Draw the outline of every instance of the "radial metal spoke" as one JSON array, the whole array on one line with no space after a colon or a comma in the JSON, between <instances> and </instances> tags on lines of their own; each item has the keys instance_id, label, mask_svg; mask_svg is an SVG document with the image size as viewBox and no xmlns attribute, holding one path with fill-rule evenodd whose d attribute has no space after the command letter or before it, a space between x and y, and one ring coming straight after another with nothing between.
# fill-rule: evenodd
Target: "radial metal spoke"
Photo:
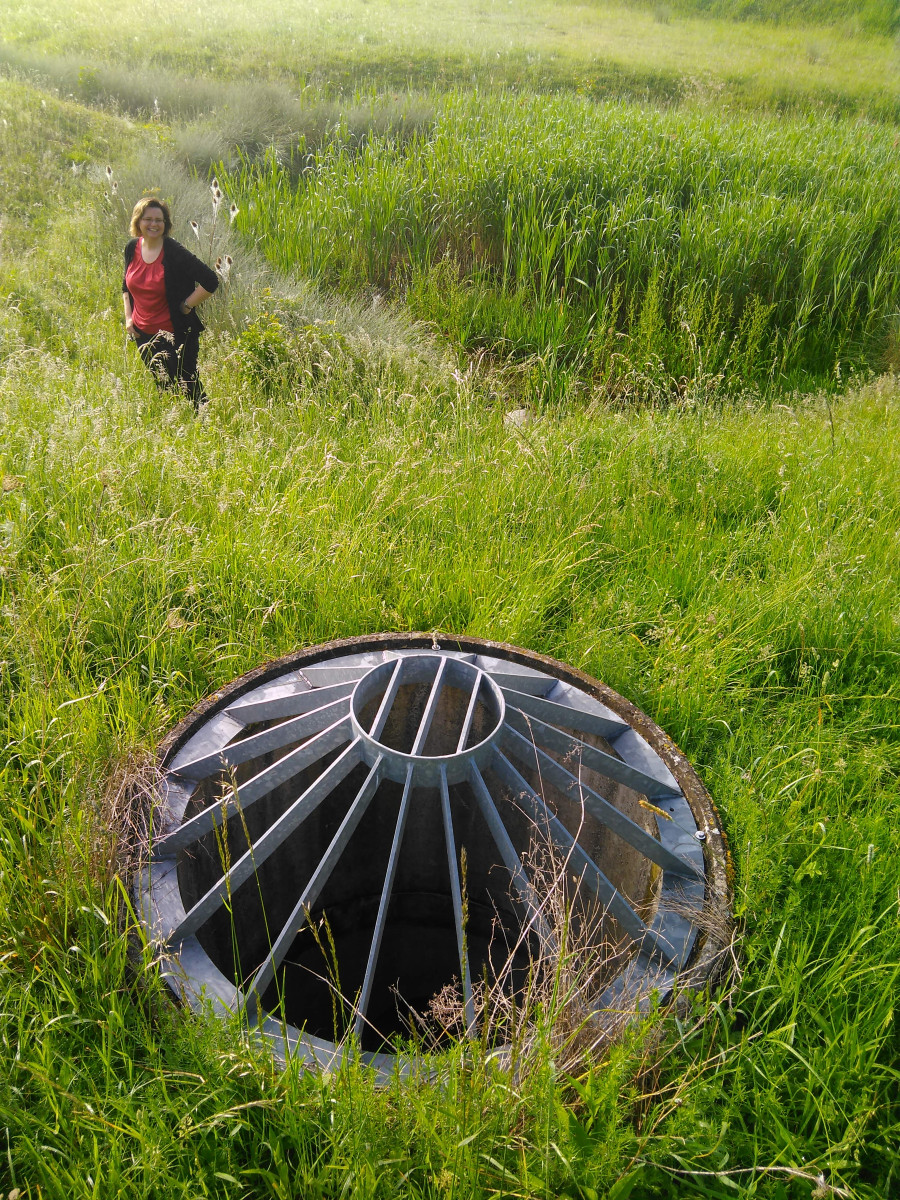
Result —
<instances>
[{"instance_id":1,"label":"radial metal spoke","mask_svg":"<svg viewBox=\"0 0 900 1200\"><path fill-rule=\"evenodd\" d=\"M472 689L466 714L464 719L457 746L457 754L465 750L470 734L475 713L477 709L477 703L484 675L483 671L479 670Z\"/></svg>"},{"instance_id":2,"label":"radial metal spoke","mask_svg":"<svg viewBox=\"0 0 900 1200\"><path fill-rule=\"evenodd\" d=\"M554 725L574 729L580 732L597 735L609 740L614 739L630 727L625 722L586 710L571 707L518 691L503 685L501 689L509 705Z\"/></svg>"},{"instance_id":3,"label":"radial metal spoke","mask_svg":"<svg viewBox=\"0 0 900 1200\"><path fill-rule=\"evenodd\" d=\"M261 798L327 754L350 740L350 723L348 717L341 717L338 721L243 784L220 800L214 802L170 833L158 839L153 848L155 856L172 853L192 843L239 811L245 811Z\"/></svg>"},{"instance_id":4,"label":"radial metal spoke","mask_svg":"<svg viewBox=\"0 0 900 1200\"><path fill-rule=\"evenodd\" d=\"M553 841L566 857L575 874L581 876L608 911L633 940L642 941L652 936L644 922L559 820L504 755L497 749L494 759L494 770L514 794L515 800L524 802L537 826L546 828Z\"/></svg>"},{"instance_id":5,"label":"radial metal spoke","mask_svg":"<svg viewBox=\"0 0 900 1200\"><path fill-rule=\"evenodd\" d=\"M615 780L654 800L666 799L679 794L668 784L581 740L539 719L509 705L507 709L507 722L525 737L546 749L556 751L572 761L580 760L581 764L598 773Z\"/></svg>"},{"instance_id":6,"label":"radial metal spoke","mask_svg":"<svg viewBox=\"0 0 900 1200\"><path fill-rule=\"evenodd\" d=\"M356 682L372 669L370 664L355 664L343 666L326 662L296 670L298 676L315 688L323 688L334 684L346 682Z\"/></svg>"},{"instance_id":7,"label":"radial metal spoke","mask_svg":"<svg viewBox=\"0 0 900 1200\"><path fill-rule=\"evenodd\" d=\"M688 764L654 723L602 684L529 652L480 640L378 635L310 648L235 680L213 705L202 705L184 721L174 751L165 753L154 798L154 837L135 895L147 935L158 941L169 984L199 1012L209 1002L232 1013L238 1005L280 1056L311 1063L339 1061L347 1038L332 1043L314 990L299 979L321 913L359 904L360 881L376 869L368 919L332 929L350 1012L345 1033L367 1047L404 1026L391 997L398 985L408 995L450 986L458 992L460 1036L477 1039L480 988L502 980L517 1003L532 969L549 974L564 948L557 907L571 905L578 926L594 920L598 936L573 950L586 970L600 953L605 978L599 1006L634 1011L653 989L669 992L684 964L694 963L700 975L718 947L698 953L703 903L729 891L718 816ZM501 967L481 925L492 910L501 923L508 957ZM379 1073L407 1069L405 1055L365 1054ZM445 842L434 863L415 864L434 839ZM410 931L403 913L416 906L422 927ZM440 943L453 921L458 953ZM388 812L379 803L388 780ZM404 983L396 982L400 954Z\"/></svg>"},{"instance_id":8,"label":"radial metal spoke","mask_svg":"<svg viewBox=\"0 0 900 1200\"><path fill-rule=\"evenodd\" d=\"M175 773L187 778L200 780L238 765L321 731L349 712L350 704L349 697L343 697L302 715L239 741L229 744L210 754L179 766Z\"/></svg>"},{"instance_id":9,"label":"radial metal spoke","mask_svg":"<svg viewBox=\"0 0 900 1200\"><path fill-rule=\"evenodd\" d=\"M417 756L422 754L436 712L443 686L443 679L449 660L444 656L438 666L426 706L423 712L411 751L412 755Z\"/></svg>"},{"instance_id":10,"label":"radial metal spoke","mask_svg":"<svg viewBox=\"0 0 900 1200\"><path fill-rule=\"evenodd\" d=\"M693 878L703 876L692 864L678 857L618 809L590 788L550 756L505 723L500 739L518 761L539 771L544 778L563 793L584 806L586 811L650 860L666 870Z\"/></svg>"},{"instance_id":11,"label":"radial metal spoke","mask_svg":"<svg viewBox=\"0 0 900 1200\"><path fill-rule=\"evenodd\" d=\"M319 688L310 688L299 681L293 684L261 690L276 693L267 697L258 695L257 691L231 705L225 710L227 714L247 724L299 715L324 706L334 700L350 695L356 682L345 682Z\"/></svg>"},{"instance_id":12,"label":"radial metal spoke","mask_svg":"<svg viewBox=\"0 0 900 1200\"><path fill-rule=\"evenodd\" d=\"M247 989L245 1003L249 1006L254 996L259 1001L271 982L295 938L306 922L308 913L316 901L369 805L381 780L381 768L383 760L380 756L373 765L342 822L276 940L271 947L270 954L258 970Z\"/></svg>"},{"instance_id":13,"label":"radial metal spoke","mask_svg":"<svg viewBox=\"0 0 900 1200\"><path fill-rule=\"evenodd\" d=\"M556 681L546 676L538 675L529 675L512 671L504 671L498 668L484 668L486 674L488 674L503 691L510 689L519 693L528 694L536 698L542 697L555 686Z\"/></svg>"},{"instance_id":14,"label":"radial metal spoke","mask_svg":"<svg viewBox=\"0 0 900 1200\"><path fill-rule=\"evenodd\" d=\"M404 659L398 658L395 663L389 682L369 732L370 738L377 740L381 735L400 685L404 669Z\"/></svg>"},{"instance_id":15,"label":"radial metal spoke","mask_svg":"<svg viewBox=\"0 0 900 1200\"><path fill-rule=\"evenodd\" d=\"M361 1038L366 1021L366 1014L371 994L382 941L408 813L412 788L414 769L412 763L408 769L384 882L363 983L357 1007L357 1015L354 1028L356 1037Z\"/></svg>"},{"instance_id":16,"label":"radial metal spoke","mask_svg":"<svg viewBox=\"0 0 900 1200\"><path fill-rule=\"evenodd\" d=\"M461 885L446 773L446 769L442 765L440 773L440 792L448 862L449 876L457 936L467 1033L474 1029L475 1021L475 1013L466 940L466 933Z\"/></svg>"},{"instance_id":17,"label":"radial metal spoke","mask_svg":"<svg viewBox=\"0 0 900 1200\"><path fill-rule=\"evenodd\" d=\"M490 793L478 767L473 763L470 768L470 782L479 806L511 878L514 887L529 917L529 924L533 925L542 943L546 945L553 941L548 924L540 911L540 905L523 865L504 826Z\"/></svg>"},{"instance_id":18,"label":"radial metal spoke","mask_svg":"<svg viewBox=\"0 0 900 1200\"><path fill-rule=\"evenodd\" d=\"M191 761L224 746L244 734L246 728L244 723L235 719L223 711L218 713L200 730L189 737L167 764L169 772L178 772L180 763Z\"/></svg>"},{"instance_id":19,"label":"radial metal spoke","mask_svg":"<svg viewBox=\"0 0 900 1200\"><path fill-rule=\"evenodd\" d=\"M355 739L333 763L328 767L263 835L255 844L250 847L186 914L169 938L170 945L175 945L197 931L224 902L228 895L233 894L319 805L361 760L360 740Z\"/></svg>"}]
</instances>

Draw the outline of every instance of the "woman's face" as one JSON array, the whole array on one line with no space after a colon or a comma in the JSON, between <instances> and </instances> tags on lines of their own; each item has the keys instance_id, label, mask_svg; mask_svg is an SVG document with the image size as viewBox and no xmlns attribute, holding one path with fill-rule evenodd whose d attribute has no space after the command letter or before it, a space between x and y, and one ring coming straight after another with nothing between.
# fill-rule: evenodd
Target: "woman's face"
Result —
<instances>
[{"instance_id":1,"label":"woman's face","mask_svg":"<svg viewBox=\"0 0 900 1200\"><path fill-rule=\"evenodd\" d=\"M139 220L139 226L144 237L149 238L163 237L165 222L163 211L156 206L148 206Z\"/></svg>"}]
</instances>

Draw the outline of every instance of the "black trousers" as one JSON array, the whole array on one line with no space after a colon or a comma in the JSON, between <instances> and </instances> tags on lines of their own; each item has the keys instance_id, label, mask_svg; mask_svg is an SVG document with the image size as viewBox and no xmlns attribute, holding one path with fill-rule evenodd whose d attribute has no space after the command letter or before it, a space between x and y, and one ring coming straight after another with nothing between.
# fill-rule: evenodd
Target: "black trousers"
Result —
<instances>
[{"instance_id":1,"label":"black trousers","mask_svg":"<svg viewBox=\"0 0 900 1200\"><path fill-rule=\"evenodd\" d=\"M142 359L153 374L159 387L179 389L192 401L196 411L208 399L197 374L197 367L199 348L199 332L190 331L182 344L176 345L173 335L163 332L151 336L134 326L135 341Z\"/></svg>"}]
</instances>

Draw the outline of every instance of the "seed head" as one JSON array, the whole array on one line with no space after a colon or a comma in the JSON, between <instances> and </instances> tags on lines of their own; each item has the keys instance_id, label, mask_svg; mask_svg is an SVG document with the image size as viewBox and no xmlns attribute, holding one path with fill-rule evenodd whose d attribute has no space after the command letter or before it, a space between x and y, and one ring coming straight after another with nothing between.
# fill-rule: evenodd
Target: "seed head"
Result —
<instances>
[{"instance_id":1,"label":"seed head","mask_svg":"<svg viewBox=\"0 0 900 1200\"><path fill-rule=\"evenodd\" d=\"M230 217L230 223L233 223L240 210L236 203L232 202L229 209Z\"/></svg>"},{"instance_id":2,"label":"seed head","mask_svg":"<svg viewBox=\"0 0 900 1200\"><path fill-rule=\"evenodd\" d=\"M195 219L191 219L190 226L196 237L199 242L200 239L200 227L199 223Z\"/></svg>"},{"instance_id":3,"label":"seed head","mask_svg":"<svg viewBox=\"0 0 900 1200\"><path fill-rule=\"evenodd\" d=\"M113 172L111 166L107 165L105 169L105 173L108 180L112 181Z\"/></svg>"}]
</instances>

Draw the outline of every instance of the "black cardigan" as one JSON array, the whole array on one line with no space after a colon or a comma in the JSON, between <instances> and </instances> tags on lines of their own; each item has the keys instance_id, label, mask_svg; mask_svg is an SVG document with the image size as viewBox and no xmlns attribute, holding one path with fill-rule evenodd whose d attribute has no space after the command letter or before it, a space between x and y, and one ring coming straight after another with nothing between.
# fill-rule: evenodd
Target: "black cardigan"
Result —
<instances>
[{"instance_id":1,"label":"black cardigan","mask_svg":"<svg viewBox=\"0 0 900 1200\"><path fill-rule=\"evenodd\" d=\"M164 286L171 319L176 339L181 342L190 333L199 333L205 328L194 308L187 317L181 311L181 306L198 284L211 293L217 289L219 281L214 271L177 241L166 235L163 250ZM124 255L126 274L139 240L133 237L126 245ZM129 292L123 274L122 292Z\"/></svg>"}]
</instances>

